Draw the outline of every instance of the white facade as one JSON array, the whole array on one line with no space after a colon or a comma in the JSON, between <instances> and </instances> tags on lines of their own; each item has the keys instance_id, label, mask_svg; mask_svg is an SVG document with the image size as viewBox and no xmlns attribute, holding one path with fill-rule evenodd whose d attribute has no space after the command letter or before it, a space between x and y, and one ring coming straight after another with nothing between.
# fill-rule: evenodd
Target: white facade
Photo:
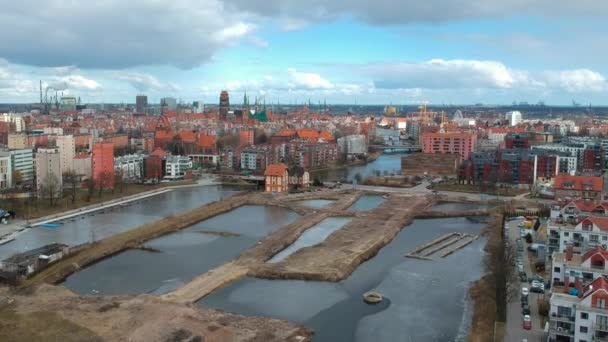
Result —
<instances>
[{"instance_id":1,"label":"white facade","mask_svg":"<svg viewBox=\"0 0 608 342\"><path fill-rule=\"evenodd\" d=\"M21 132L26 130L26 127L25 122L21 114L13 113L3 113L0 117L0 121L6 122L14 125L15 127L15 131L17 132Z\"/></svg>"},{"instance_id":2,"label":"white facade","mask_svg":"<svg viewBox=\"0 0 608 342\"><path fill-rule=\"evenodd\" d=\"M59 127L44 127L43 129L43 133L49 135L56 135L60 136L63 135L63 128Z\"/></svg>"},{"instance_id":3,"label":"white facade","mask_svg":"<svg viewBox=\"0 0 608 342\"><path fill-rule=\"evenodd\" d=\"M550 320L549 331L549 341L562 341L567 340L578 342L607 341L608 337L608 309L605 297L608 292L605 288L600 287L596 289L585 288L585 292L582 298L564 293L552 293L550 301L550 309L549 316Z\"/></svg>"},{"instance_id":4,"label":"white facade","mask_svg":"<svg viewBox=\"0 0 608 342\"><path fill-rule=\"evenodd\" d=\"M522 122L522 116L521 112L517 111L509 111L511 112L507 112L506 117L509 121L509 125L512 126L516 126L520 123Z\"/></svg>"},{"instance_id":5,"label":"white facade","mask_svg":"<svg viewBox=\"0 0 608 342\"><path fill-rule=\"evenodd\" d=\"M23 182L30 182L34 180L34 154L32 149L19 149L17 150L11 150L10 152L12 159L12 163L13 171L18 171L20 174Z\"/></svg>"},{"instance_id":6,"label":"white facade","mask_svg":"<svg viewBox=\"0 0 608 342\"><path fill-rule=\"evenodd\" d=\"M339 152L343 154L352 155L367 155L367 144L366 139L364 135L350 135L348 136L337 139L337 143L339 148Z\"/></svg>"},{"instance_id":7,"label":"white facade","mask_svg":"<svg viewBox=\"0 0 608 342\"><path fill-rule=\"evenodd\" d=\"M61 159L59 152L55 149L38 149L36 156L36 181L37 189L41 196L49 196L51 192L57 196L61 194L62 188Z\"/></svg>"},{"instance_id":8,"label":"white facade","mask_svg":"<svg viewBox=\"0 0 608 342\"><path fill-rule=\"evenodd\" d=\"M61 166L62 174L73 171L74 169L74 162L73 162L75 155L75 138L71 135L61 135L56 137L56 142L61 159Z\"/></svg>"},{"instance_id":9,"label":"white facade","mask_svg":"<svg viewBox=\"0 0 608 342\"><path fill-rule=\"evenodd\" d=\"M608 219L607 217L591 217L584 219L574 227L566 223L561 224L554 222L548 223L548 248L550 253L554 251L564 251L568 244L573 244L575 252L584 253L590 249L599 246L608 245L608 230L606 226Z\"/></svg>"},{"instance_id":10,"label":"white facade","mask_svg":"<svg viewBox=\"0 0 608 342\"><path fill-rule=\"evenodd\" d=\"M12 187L12 167L11 156L9 152L0 151L0 190L8 189Z\"/></svg>"},{"instance_id":11,"label":"white facade","mask_svg":"<svg viewBox=\"0 0 608 342\"><path fill-rule=\"evenodd\" d=\"M114 169L116 174L121 175L123 179L139 179L143 178L144 160L144 155L134 154L132 155L127 155L114 158Z\"/></svg>"},{"instance_id":12,"label":"white facade","mask_svg":"<svg viewBox=\"0 0 608 342\"><path fill-rule=\"evenodd\" d=\"M180 156L169 156L166 160L166 174L164 178L170 180L183 179L186 171L191 170L192 168L192 161L188 157Z\"/></svg>"}]
</instances>

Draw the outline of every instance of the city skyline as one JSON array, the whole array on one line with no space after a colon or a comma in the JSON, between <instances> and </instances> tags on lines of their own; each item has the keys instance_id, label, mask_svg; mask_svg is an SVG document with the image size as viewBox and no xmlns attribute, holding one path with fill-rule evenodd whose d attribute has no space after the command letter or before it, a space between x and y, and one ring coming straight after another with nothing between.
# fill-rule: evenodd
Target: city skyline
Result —
<instances>
[{"instance_id":1,"label":"city skyline","mask_svg":"<svg viewBox=\"0 0 608 342\"><path fill-rule=\"evenodd\" d=\"M218 104L220 90L228 90L238 100L243 92L286 104L325 101L329 104L415 104L428 101L432 104L510 104L514 101L567 105L575 101L583 105L606 105L608 69L602 61L607 39L601 21L608 11L608 5L585 0L572 5L565 1L515 1L460 4L438 0L425 5L409 1L396 4L386 0L377 1L372 8L361 0L347 3L313 1L305 5L290 1L263 3L235 0L211 0L199 1L182 0L170 2L133 1L126 4L108 0L101 4L76 3L67 8L55 0L39 4L34 12L32 2L9 4L3 14L1 36L5 44L0 50L0 103L30 103L39 101L39 80L80 98L86 103L133 103L137 94L146 94L151 104L164 97Z\"/></svg>"}]
</instances>

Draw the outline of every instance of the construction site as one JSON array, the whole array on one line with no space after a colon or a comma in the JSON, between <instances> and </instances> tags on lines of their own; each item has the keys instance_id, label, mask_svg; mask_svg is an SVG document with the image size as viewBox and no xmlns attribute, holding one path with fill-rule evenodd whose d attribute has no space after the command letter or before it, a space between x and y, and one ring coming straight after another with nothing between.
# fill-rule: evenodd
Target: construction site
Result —
<instances>
[{"instance_id":1,"label":"construction site","mask_svg":"<svg viewBox=\"0 0 608 342\"><path fill-rule=\"evenodd\" d=\"M69 253L11 289L5 288L0 295L0 314L23 318L46 314L67 328L45 332L66 341L72 336L87 336L87 340L138 341L292 341L332 340L322 337L328 330L311 321L278 314L234 311L228 313L211 309L232 310L221 305L206 307L205 298L217 296L249 282L289 288L303 281L309 289L331 283L347 285L360 277L357 272L369 272L380 281L379 274L390 274L389 265L400 266L409 258L410 267L428 268L428 261L444 259L473 258L479 262L480 255L466 247L481 243L483 221L461 221L468 217L485 217L492 208L451 211L431 211L438 199L429 195L386 195L361 191L343 191L326 191L298 194L241 193L95 242ZM141 276L145 280L157 265L164 265L171 244L189 242L200 238L220 244L221 257L203 267L199 262L186 274L161 274L158 279L177 277L181 279L176 285L126 288L108 287L102 283L104 278L112 279L112 287ZM130 253L139 253L156 265L142 264L120 276L103 265L121 260L123 268ZM421 239L403 237L411 227L422 225L445 227L436 232L428 228L420 229ZM197 258L211 258L212 245L196 246ZM0 329L0 337L27 332L29 326L16 326L17 330ZM269 221L247 223L246 213L269 216ZM359 295L356 300L344 302L359 307L363 313L369 313ZM383 302L387 306L400 300L392 297ZM362 268L377 268L379 272L358 270ZM380 253L396 255L389 260ZM179 249L190 248L181 244Z\"/></svg>"}]
</instances>

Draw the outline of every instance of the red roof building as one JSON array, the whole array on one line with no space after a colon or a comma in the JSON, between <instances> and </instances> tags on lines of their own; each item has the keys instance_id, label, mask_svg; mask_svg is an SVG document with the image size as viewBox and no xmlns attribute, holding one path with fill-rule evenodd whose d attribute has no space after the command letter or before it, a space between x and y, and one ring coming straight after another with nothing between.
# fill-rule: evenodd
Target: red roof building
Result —
<instances>
[{"instance_id":1,"label":"red roof building","mask_svg":"<svg viewBox=\"0 0 608 342\"><path fill-rule=\"evenodd\" d=\"M289 181L288 173L288 169L287 165L283 164L270 164L266 169L264 173L265 179L265 192L277 192L279 193L288 191Z\"/></svg>"},{"instance_id":2,"label":"red roof building","mask_svg":"<svg viewBox=\"0 0 608 342\"><path fill-rule=\"evenodd\" d=\"M599 201L603 200L603 196L602 196L604 184L602 176L584 176L562 175L557 175L554 179L555 198L561 200L568 198L577 199L582 199L594 201Z\"/></svg>"}]
</instances>

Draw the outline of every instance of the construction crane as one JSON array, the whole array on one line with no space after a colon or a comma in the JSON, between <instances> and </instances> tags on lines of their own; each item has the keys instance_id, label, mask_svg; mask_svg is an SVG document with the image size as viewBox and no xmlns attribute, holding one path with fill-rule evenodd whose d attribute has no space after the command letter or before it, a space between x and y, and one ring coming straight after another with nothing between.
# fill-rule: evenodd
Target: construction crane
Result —
<instances>
[{"instance_id":1,"label":"construction crane","mask_svg":"<svg viewBox=\"0 0 608 342\"><path fill-rule=\"evenodd\" d=\"M42 94L42 81L40 81L40 96L41 106L43 106L43 114L49 115L51 107L53 103L53 98L52 94L49 100L48 94L49 90L54 90L55 94L54 99L55 109L59 109L58 92L62 91L67 88L67 84L63 84L62 87L48 85L45 87L44 98Z\"/></svg>"}]
</instances>

